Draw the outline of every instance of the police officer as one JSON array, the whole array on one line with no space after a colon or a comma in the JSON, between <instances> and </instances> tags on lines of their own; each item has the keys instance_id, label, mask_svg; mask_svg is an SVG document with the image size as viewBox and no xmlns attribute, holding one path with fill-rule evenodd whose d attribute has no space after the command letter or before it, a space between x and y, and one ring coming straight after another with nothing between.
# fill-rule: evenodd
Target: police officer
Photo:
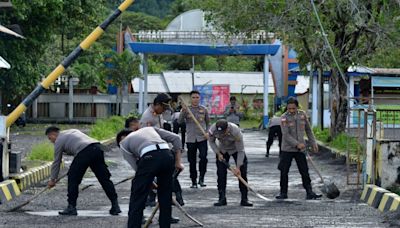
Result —
<instances>
[{"instance_id":1,"label":"police officer","mask_svg":"<svg viewBox=\"0 0 400 228\"><path fill-rule=\"evenodd\" d=\"M180 132L181 134L182 146L183 150L185 145L186 131L186 123L184 122L180 124L179 125L178 121L182 107L180 104L175 110L175 111L172 116L173 126L173 132L177 134Z\"/></svg>"},{"instance_id":2,"label":"police officer","mask_svg":"<svg viewBox=\"0 0 400 228\"><path fill-rule=\"evenodd\" d=\"M197 160L196 162L197 149L199 152L199 180L198 184L202 187L205 187L204 178L207 168L207 153L208 147L207 142L208 136L204 134L202 130L196 124L189 114L187 109L188 107L196 119L204 130L207 133L210 121L207 109L204 106L200 105L200 93L195 90L190 92L191 101L191 105L182 108L178 121L179 125L186 121L187 140L186 138L188 153L188 158L190 170L190 176L192 183L191 188L197 188Z\"/></svg>"},{"instance_id":3,"label":"police officer","mask_svg":"<svg viewBox=\"0 0 400 228\"><path fill-rule=\"evenodd\" d=\"M130 117L125 120L125 129L129 130L134 131L138 130L140 127L139 120L135 117Z\"/></svg>"},{"instance_id":4,"label":"police officer","mask_svg":"<svg viewBox=\"0 0 400 228\"><path fill-rule=\"evenodd\" d=\"M243 179L247 181L247 158L244 149L243 136L238 126L223 119L221 119L211 126L209 132L209 139L210 145L213 150L216 154L217 160L216 160L218 180L217 179L218 186L219 198L218 202L214 203L214 206L222 206L227 205L226 196L225 194L226 190L227 166L221 161L225 161L228 163L231 156L235 159L236 167L234 170L235 175L240 175ZM253 204L248 201L248 190L246 186L239 181L239 187L241 194L241 206L253 206ZM219 145L216 144L216 139L218 139Z\"/></svg>"},{"instance_id":5,"label":"police officer","mask_svg":"<svg viewBox=\"0 0 400 228\"><path fill-rule=\"evenodd\" d=\"M92 170L111 202L112 206L109 212L112 215L118 215L121 211L118 204L118 200L114 185L110 179L111 175L104 160L104 153L98 141L93 139L76 129L65 130L60 132L59 128L53 126L48 128L47 128L45 133L50 141L54 144L54 161L51 168L51 178L48 183L48 187L54 187L60 170L60 166L62 159L63 152L74 157L68 172L68 207L64 210L59 212L60 215L77 215L76 204L79 191L79 185L88 167Z\"/></svg>"},{"instance_id":6,"label":"police officer","mask_svg":"<svg viewBox=\"0 0 400 228\"><path fill-rule=\"evenodd\" d=\"M165 93L161 93L156 96L153 102L145 111L142 115L139 122L140 128L151 126L161 128L164 126L163 114L166 110L170 108L171 97ZM176 195L176 199L182 206L184 203L182 195L182 190L178 178L178 176L174 176L173 184L173 190ZM155 203L156 193L153 191L151 191L147 200L146 205L151 206L155 206L156 202ZM180 218L175 217L171 217L171 223L178 223Z\"/></svg>"},{"instance_id":7,"label":"police officer","mask_svg":"<svg viewBox=\"0 0 400 228\"><path fill-rule=\"evenodd\" d=\"M126 130L121 131L117 136L117 143L120 148L124 158L136 172L135 176L132 182L131 192L128 216L128 228L139 228L141 226L146 199L153 183L154 178L157 177L157 183L158 201L160 205L160 212L159 221L160 227L170 227L171 219L172 183L172 178L174 167L178 170L183 170L183 166L181 163L181 141L179 136L171 132L159 128L151 127L145 127L133 132ZM168 143L171 143L173 146L172 150L175 151L175 160L174 155L170 150Z\"/></svg>"},{"instance_id":8,"label":"police officer","mask_svg":"<svg viewBox=\"0 0 400 228\"><path fill-rule=\"evenodd\" d=\"M244 114L239 111L240 107L239 106L236 102L236 98L235 96L231 96L230 99L230 104L228 104L225 108L225 110L224 114L227 121L235 124L238 126L240 126L240 119L244 116L242 115Z\"/></svg>"},{"instance_id":9,"label":"police officer","mask_svg":"<svg viewBox=\"0 0 400 228\"><path fill-rule=\"evenodd\" d=\"M280 127L281 122L281 118L276 116L274 116L269 122L269 130L267 144L266 142L267 151L265 156L268 157L269 157L270 152L270 148L273 143L275 137L278 137L279 143L279 156L281 153L281 148L282 138L281 125Z\"/></svg>"},{"instance_id":10,"label":"police officer","mask_svg":"<svg viewBox=\"0 0 400 228\"><path fill-rule=\"evenodd\" d=\"M315 152L318 152L318 146L316 142L306 114L303 110L298 110L298 102L294 97L290 97L287 102L287 111L281 117L281 125L283 138L282 142L280 162L277 168L281 171L280 182L280 194L275 198L280 199L288 199L288 175L293 157L295 159L302 178L303 186L307 192L306 199L318 199L323 195L317 195L312 191L311 180L309 176L308 168L305 151L306 147L304 137L305 134L307 134L308 139L312 145Z\"/></svg>"},{"instance_id":11,"label":"police officer","mask_svg":"<svg viewBox=\"0 0 400 228\"><path fill-rule=\"evenodd\" d=\"M164 121L162 115L163 112L169 108L169 102L171 101L171 97L167 94L165 93L161 93L156 96L156 97L153 102L144 112L141 117L140 122L139 122L141 127L153 126L155 127L162 128L163 126Z\"/></svg>"}]
</instances>

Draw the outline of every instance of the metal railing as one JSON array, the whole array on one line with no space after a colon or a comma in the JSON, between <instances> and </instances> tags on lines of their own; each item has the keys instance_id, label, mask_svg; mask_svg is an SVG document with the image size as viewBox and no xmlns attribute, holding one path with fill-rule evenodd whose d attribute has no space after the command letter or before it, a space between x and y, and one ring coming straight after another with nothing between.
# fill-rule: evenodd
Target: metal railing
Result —
<instances>
[{"instance_id":1,"label":"metal railing","mask_svg":"<svg viewBox=\"0 0 400 228\"><path fill-rule=\"evenodd\" d=\"M269 32L263 31L257 31L246 33L241 33L236 35L232 35L224 32L212 31L171 31L149 30L143 30L132 34L135 39L140 42L181 42L196 41L196 43L225 43L228 37L230 43L257 44L263 44L270 43L273 38L274 38L274 34Z\"/></svg>"}]
</instances>

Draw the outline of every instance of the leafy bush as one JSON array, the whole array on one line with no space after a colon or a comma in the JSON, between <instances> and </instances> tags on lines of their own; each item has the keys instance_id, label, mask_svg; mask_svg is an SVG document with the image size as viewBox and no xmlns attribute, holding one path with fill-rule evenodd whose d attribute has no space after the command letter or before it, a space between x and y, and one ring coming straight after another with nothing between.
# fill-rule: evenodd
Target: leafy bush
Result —
<instances>
[{"instance_id":1,"label":"leafy bush","mask_svg":"<svg viewBox=\"0 0 400 228\"><path fill-rule=\"evenodd\" d=\"M337 149L341 151L347 151L347 146L349 147L350 153L355 154L357 154L357 150L361 151L361 146L358 142L356 138L350 137L344 133L340 133L339 135L332 140L332 142L330 142L330 146Z\"/></svg>"},{"instance_id":2,"label":"leafy bush","mask_svg":"<svg viewBox=\"0 0 400 228\"><path fill-rule=\"evenodd\" d=\"M31 152L27 157L27 160L35 160L48 161L52 161L54 158L54 145L47 141L45 141L39 144L33 145Z\"/></svg>"},{"instance_id":3,"label":"leafy bush","mask_svg":"<svg viewBox=\"0 0 400 228\"><path fill-rule=\"evenodd\" d=\"M326 129L322 130L318 127L314 127L313 130L315 136L317 140L321 141L325 143L328 143L330 139L330 136L329 129Z\"/></svg>"},{"instance_id":4,"label":"leafy bush","mask_svg":"<svg viewBox=\"0 0 400 228\"><path fill-rule=\"evenodd\" d=\"M113 116L108 119L104 119L96 121L96 122L91 128L89 135L90 136L98 140L102 140L110 138L115 136L117 132L124 128L124 123L125 119L123 117L119 116Z\"/></svg>"}]
</instances>

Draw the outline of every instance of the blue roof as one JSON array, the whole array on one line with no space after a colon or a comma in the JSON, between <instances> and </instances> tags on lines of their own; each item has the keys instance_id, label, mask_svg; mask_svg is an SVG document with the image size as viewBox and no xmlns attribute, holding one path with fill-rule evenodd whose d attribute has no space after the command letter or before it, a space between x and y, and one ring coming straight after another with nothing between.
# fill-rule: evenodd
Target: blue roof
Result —
<instances>
[{"instance_id":1,"label":"blue roof","mask_svg":"<svg viewBox=\"0 0 400 228\"><path fill-rule=\"evenodd\" d=\"M215 45L217 46L198 44L175 44L155 43L133 42L129 44L133 52L138 53L152 54L167 55L275 55L281 45L263 44L224 45Z\"/></svg>"}]
</instances>

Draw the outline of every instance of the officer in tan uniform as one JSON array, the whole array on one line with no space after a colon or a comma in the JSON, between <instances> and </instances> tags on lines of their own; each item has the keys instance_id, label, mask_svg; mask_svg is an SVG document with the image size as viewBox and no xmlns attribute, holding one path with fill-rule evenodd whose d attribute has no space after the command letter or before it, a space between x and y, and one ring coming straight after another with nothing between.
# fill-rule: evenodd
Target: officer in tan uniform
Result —
<instances>
[{"instance_id":1,"label":"officer in tan uniform","mask_svg":"<svg viewBox=\"0 0 400 228\"><path fill-rule=\"evenodd\" d=\"M192 181L191 188L197 188L197 170L196 168L197 164L196 157L198 149L199 151L199 182L198 182L201 187L205 187L204 181L204 177L207 169L207 153L208 147L207 142L208 136L203 134L201 130L196 124L189 114L186 108L182 108L178 121L179 124L186 122L187 139L186 137L188 153L188 158L190 170L190 177ZM191 105L188 107L191 111L206 133L208 130L210 120L207 109L204 106L200 105L200 93L194 90L190 92L191 100Z\"/></svg>"},{"instance_id":2,"label":"officer in tan uniform","mask_svg":"<svg viewBox=\"0 0 400 228\"><path fill-rule=\"evenodd\" d=\"M236 164L236 168L234 169L235 175L240 175L243 179L247 181L247 158L244 149L243 136L238 126L223 119L221 119L211 126L209 132L209 139L210 145L213 150L216 154L217 158L216 163L217 167L218 185L219 198L218 202L214 203L214 206L223 206L227 205L226 196L225 197L226 187L227 167L222 161L224 160L229 163L229 160L231 156L234 158ZM241 194L241 206L253 206L253 204L248 201L248 190L246 186L239 181L239 187ZM216 144L216 139L218 139L219 145Z\"/></svg>"},{"instance_id":3,"label":"officer in tan uniform","mask_svg":"<svg viewBox=\"0 0 400 228\"><path fill-rule=\"evenodd\" d=\"M161 93L156 96L153 102L145 111L142 115L139 122L140 128L142 128L150 126L159 128L163 128L164 125L163 114L166 110L170 108L171 97L165 93ZM173 181L173 191L175 192L177 201L182 205L184 204L182 196L182 192L180 184L176 175ZM147 199L146 206L155 206L156 204L155 199L156 201L156 195L155 191L150 191ZM179 218L171 216L171 223L179 223Z\"/></svg>"},{"instance_id":4,"label":"officer in tan uniform","mask_svg":"<svg viewBox=\"0 0 400 228\"><path fill-rule=\"evenodd\" d=\"M320 198L323 195L317 195L312 191L311 180L309 176L308 168L305 151L306 147L304 138L305 133L313 147L314 152L318 152L318 146L316 142L306 114L303 110L298 110L298 102L295 98L290 97L287 102L287 111L281 116L282 141L280 161L278 168L281 172L280 181L280 195L276 196L277 199L287 199L288 185L288 175L293 157L295 159L302 178L303 186L307 192L306 197L307 200Z\"/></svg>"},{"instance_id":5,"label":"officer in tan uniform","mask_svg":"<svg viewBox=\"0 0 400 228\"><path fill-rule=\"evenodd\" d=\"M151 105L146 109L142 115L139 124L140 122L140 127L155 126L153 127L163 128L163 123L164 121L162 116L163 112L169 108L170 106L171 97L167 94L165 93L161 93L156 96L156 97Z\"/></svg>"}]
</instances>

